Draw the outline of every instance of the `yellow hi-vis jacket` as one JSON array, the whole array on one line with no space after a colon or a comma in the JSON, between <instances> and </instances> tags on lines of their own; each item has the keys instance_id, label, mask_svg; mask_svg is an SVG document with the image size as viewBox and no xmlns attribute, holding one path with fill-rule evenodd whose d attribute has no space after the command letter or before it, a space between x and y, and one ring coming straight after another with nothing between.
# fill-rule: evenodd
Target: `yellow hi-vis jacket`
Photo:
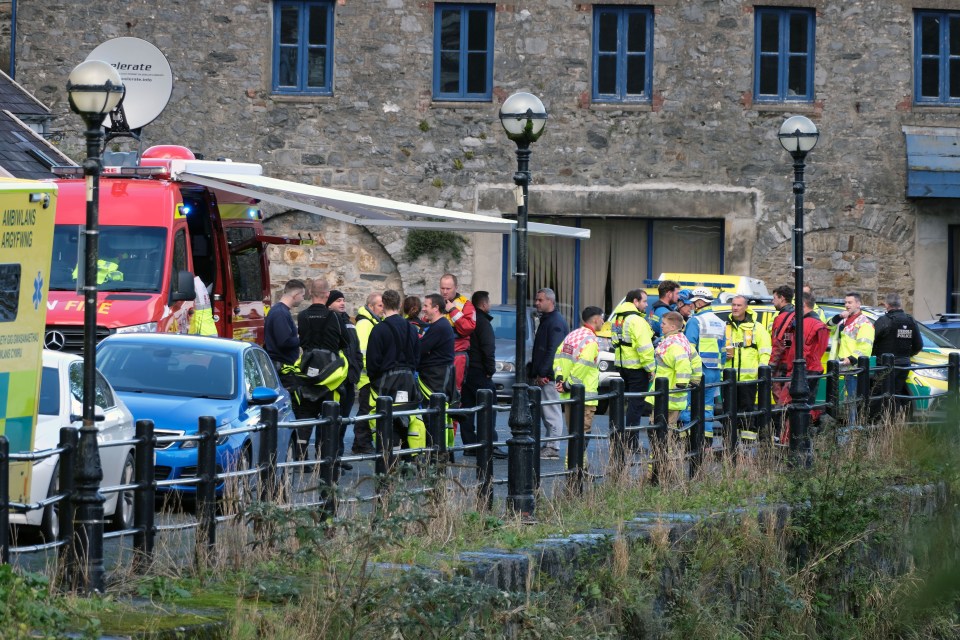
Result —
<instances>
[{"instance_id":1,"label":"yellow hi-vis jacket","mask_svg":"<svg viewBox=\"0 0 960 640\"><path fill-rule=\"evenodd\" d=\"M615 349L615 362L616 366L627 369L643 369L652 373L655 368L653 342L653 330L631 301L624 301L614 311L611 317L612 342Z\"/></svg>"},{"instance_id":2,"label":"yellow hi-vis jacket","mask_svg":"<svg viewBox=\"0 0 960 640\"><path fill-rule=\"evenodd\" d=\"M98 259L97 268L97 284L102 284L108 281L123 281L124 277L122 272L119 271L119 263L105 259ZM72 279L77 281L78 275L78 264L72 272Z\"/></svg>"},{"instance_id":3,"label":"yellow hi-vis jacket","mask_svg":"<svg viewBox=\"0 0 960 640\"><path fill-rule=\"evenodd\" d=\"M373 314L365 305L358 312L354 323L356 332L358 337L359 345L363 361L363 367L357 383L357 390L371 383L367 373L366 366L366 352L370 335L374 326L382 320Z\"/></svg>"},{"instance_id":4,"label":"yellow hi-vis jacket","mask_svg":"<svg viewBox=\"0 0 960 640\"><path fill-rule=\"evenodd\" d=\"M846 366L855 365L858 358L863 356L870 357L872 353L875 336L875 329L873 323L861 312L840 321L843 327L840 335L837 356ZM851 356L854 360L850 361Z\"/></svg>"},{"instance_id":5,"label":"yellow hi-vis jacket","mask_svg":"<svg viewBox=\"0 0 960 640\"><path fill-rule=\"evenodd\" d=\"M732 316L727 320L725 337L727 349L733 348L733 356L727 358L725 368L733 368L737 373L737 380L757 380L759 366L768 365L772 351L772 344L770 334L761 322L757 321L753 312L748 309L745 313L744 321L735 321Z\"/></svg>"},{"instance_id":6,"label":"yellow hi-vis jacket","mask_svg":"<svg viewBox=\"0 0 960 640\"><path fill-rule=\"evenodd\" d=\"M681 332L677 331L662 338L655 349L656 369L652 377L650 391L655 390L655 379L661 377L667 378L671 390L677 389L680 384L682 390L670 393L668 409L672 411L681 411L686 408L688 400L688 393L687 389L693 380L693 373L692 356L695 352L686 338ZM649 396L645 399L650 405L655 405L655 396ZM702 376L702 368L698 366L700 376ZM696 357L699 366L699 356Z\"/></svg>"},{"instance_id":7,"label":"yellow hi-vis jacket","mask_svg":"<svg viewBox=\"0 0 960 640\"><path fill-rule=\"evenodd\" d=\"M558 347L554 360L554 367L555 379L559 381L562 377L563 382L571 385L576 384L583 384L587 395L596 395L599 387L599 343L596 335L593 330L586 326L582 326L568 334ZM586 405L597 406L598 400L586 400ZM571 394L567 392L559 395L564 399L569 398Z\"/></svg>"}]
</instances>

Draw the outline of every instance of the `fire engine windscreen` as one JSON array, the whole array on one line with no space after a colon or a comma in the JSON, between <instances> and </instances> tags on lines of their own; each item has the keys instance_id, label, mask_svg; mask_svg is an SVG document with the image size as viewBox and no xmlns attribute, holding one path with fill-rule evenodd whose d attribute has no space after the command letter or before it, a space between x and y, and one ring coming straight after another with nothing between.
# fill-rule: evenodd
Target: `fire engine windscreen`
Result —
<instances>
[{"instance_id":1,"label":"fire engine windscreen","mask_svg":"<svg viewBox=\"0 0 960 640\"><path fill-rule=\"evenodd\" d=\"M163 282L165 249L167 230L161 227L100 226L97 279L99 291L131 291L157 293L161 291ZM56 225L54 237L50 289L65 291L76 290L78 273L84 262L83 256L78 256L82 227L74 225Z\"/></svg>"}]
</instances>

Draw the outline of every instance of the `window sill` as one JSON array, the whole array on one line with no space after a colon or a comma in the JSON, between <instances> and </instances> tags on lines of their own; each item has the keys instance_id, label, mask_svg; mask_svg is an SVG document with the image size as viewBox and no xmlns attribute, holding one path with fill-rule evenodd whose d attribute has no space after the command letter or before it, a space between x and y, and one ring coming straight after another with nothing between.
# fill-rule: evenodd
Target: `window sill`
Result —
<instances>
[{"instance_id":1,"label":"window sill","mask_svg":"<svg viewBox=\"0 0 960 640\"><path fill-rule=\"evenodd\" d=\"M913 113L955 113L960 111L960 104L945 104L915 103L911 105L910 110Z\"/></svg>"},{"instance_id":2,"label":"window sill","mask_svg":"<svg viewBox=\"0 0 960 640\"><path fill-rule=\"evenodd\" d=\"M788 112L799 114L818 114L819 110L815 102L779 102L775 103L765 102L758 103L754 101L748 110L763 112L781 113Z\"/></svg>"},{"instance_id":3,"label":"window sill","mask_svg":"<svg viewBox=\"0 0 960 640\"><path fill-rule=\"evenodd\" d=\"M430 102L430 109L445 109L489 109L493 102L492 98L485 100L455 101L447 100L435 100Z\"/></svg>"},{"instance_id":4,"label":"window sill","mask_svg":"<svg viewBox=\"0 0 960 640\"><path fill-rule=\"evenodd\" d=\"M310 103L330 101L334 98L334 94L298 94L270 93L270 99L276 102L299 103Z\"/></svg>"},{"instance_id":5,"label":"window sill","mask_svg":"<svg viewBox=\"0 0 960 640\"><path fill-rule=\"evenodd\" d=\"M590 102L589 109L595 111L611 112L615 111L636 112L653 112L653 105L650 103L632 103L626 102L622 103L610 102Z\"/></svg>"}]
</instances>

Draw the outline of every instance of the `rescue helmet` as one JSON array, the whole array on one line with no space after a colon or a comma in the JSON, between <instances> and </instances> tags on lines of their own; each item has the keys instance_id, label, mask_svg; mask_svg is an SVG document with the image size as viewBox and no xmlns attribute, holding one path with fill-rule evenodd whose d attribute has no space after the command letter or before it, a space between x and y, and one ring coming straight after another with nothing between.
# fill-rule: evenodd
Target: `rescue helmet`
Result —
<instances>
[{"instance_id":1,"label":"rescue helmet","mask_svg":"<svg viewBox=\"0 0 960 640\"><path fill-rule=\"evenodd\" d=\"M692 294L689 302L694 302L698 300L701 300L705 302L710 303L714 300L714 298L709 289L705 287L698 287L692 290Z\"/></svg>"},{"instance_id":2,"label":"rescue helmet","mask_svg":"<svg viewBox=\"0 0 960 640\"><path fill-rule=\"evenodd\" d=\"M690 305L692 302L693 292L689 289L681 289L678 293L678 303L685 305Z\"/></svg>"}]
</instances>

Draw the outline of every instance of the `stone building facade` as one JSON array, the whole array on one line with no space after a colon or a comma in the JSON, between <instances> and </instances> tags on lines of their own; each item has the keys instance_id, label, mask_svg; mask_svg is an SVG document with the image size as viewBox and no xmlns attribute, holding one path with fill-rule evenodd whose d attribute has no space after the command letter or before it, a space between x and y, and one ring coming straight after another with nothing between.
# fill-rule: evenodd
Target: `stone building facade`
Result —
<instances>
[{"instance_id":1,"label":"stone building facade","mask_svg":"<svg viewBox=\"0 0 960 640\"><path fill-rule=\"evenodd\" d=\"M763 4L740 0L500 0L495 3L492 98L478 102L452 102L433 99L435 3L422 0L335 0L332 96L279 95L272 90L274 1L262 0L127 0L121 3L17 2L16 79L57 113L65 150L75 157L81 154L81 121L67 109L66 76L96 45L112 37L131 36L151 41L166 54L174 71L173 98L161 117L145 129L145 144L178 142L207 155L262 163L270 176L464 211L513 215L514 145L505 138L496 115L500 104L511 92L525 90L540 96L550 115L545 135L533 146L530 212L616 230L629 219L715 221L721 234L719 264L724 271L761 277L772 285L792 281L791 233L793 218L792 164L776 139L779 126L788 115L805 114L817 124L822 137L808 160L806 210L806 279L824 296L859 290L870 304L889 291L901 291L922 317L947 309L952 225L960 225L960 211L954 198L907 199L906 126L953 128L960 106L919 106L914 95L914 10L958 8L946 0L764 0ZM350 291L355 308L367 289L400 286L408 293L431 292L445 268L459 272L463 290L489 289L497 300L504 296L505 243L500 236L472 234L461 263L427 257L404 261L404 231L346 227L305 213L271 210L270 231L309 233L323 241L306 249L272 249L277 281L327 271L332 283ZM599 103L592 98L594 14L601 5L652 7L653 61L650 101L638 104ZM809 8L815 12L814 96L809 103L763 103L754 98L755 14L759 6ZM690 256L679 251L655 264L686 272ZM638 267L635 284L657 273Z\"/></svg>"}]
</instances>

